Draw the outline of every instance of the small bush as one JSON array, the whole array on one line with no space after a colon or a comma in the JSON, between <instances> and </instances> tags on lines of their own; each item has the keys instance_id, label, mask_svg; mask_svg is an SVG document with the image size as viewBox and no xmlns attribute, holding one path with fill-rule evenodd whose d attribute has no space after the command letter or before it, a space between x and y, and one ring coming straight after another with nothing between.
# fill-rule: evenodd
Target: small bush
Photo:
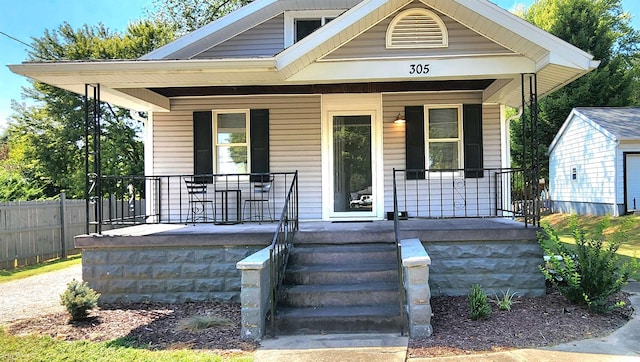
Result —
<instances>
[{"instance_id":1,"label":"small bush","mask_svg":"<svg viewBox=\"0 0 640 362\"><path fill-rule=\"evenodd\" d=\"M607 305L607 299L612 295L620 291L622 287L626 284L631 272L631 267L627 264L622 264L616 252L621 244L627 241L628 237L626 231L629 227L624 227L619 231L611 235L610 240L605 239L604 230L609 226L609 219L605 217L592 236L587 237L586 233L579 227L576 216L571 219L572 234L575 240L575 247L571 247L562 243L554 229L548 224L542 224L542 230L538 235L538 240L545 253L549 257L546 265L540 267L546 279L550 282L570 301L581 304L586 304L590 309L600 312L606 311L616 307Z\"/></svg>"},{"instance_id":2,"label":"small bush","mask_svg":"<svg viewBox=\"0 0 640 362\"><path fill-rule=\"evenodd\" d=\"M501 291L502 293L502 297L498 297L497 293L494 293L494 295L495 299L491 300L493 302L497 305L500 310L506 311L510 311L511 309L512 304L518 302L513 299L518 293L519 292L511 292L509 287L506 291Z\"/></svg>"},{"instance_id":3,"label":"small bush","mask_svg":"<svg viewBox=\"0 0 640 362\"><path fill-rule=\"evenodd\" d=\"M100 294L91 289L86 282L79 282L74 279L67 284L67 289L60 295L61 303L67 310L70 314L72 320L78 320L86 318L88 315L88 311L96 307Z\"/></svg>"},{"instance_id":4,"label":"small bush","mask_svg":"<svg viewBox=\"0 0 640 362\"><path fill-rule=\"evenodd\" d=\"M484 292L479 284L475 284L472 288L468 296L470 305L470 316L472 320L485 319L489 317L491 313L491 309L489 305L486 293Z\"/></svg>"}]
</instances>

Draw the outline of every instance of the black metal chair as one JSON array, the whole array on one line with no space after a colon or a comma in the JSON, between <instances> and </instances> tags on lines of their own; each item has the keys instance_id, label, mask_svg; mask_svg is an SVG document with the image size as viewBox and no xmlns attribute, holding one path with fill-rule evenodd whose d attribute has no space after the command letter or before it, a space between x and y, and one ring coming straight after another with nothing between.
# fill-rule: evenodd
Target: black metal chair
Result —
<instances>
[{"instance_id":1,"label":"black metal chair","mask_svg":"<svg viewBox=\"0 0 640 362\"><path fill-rule=\"evenodd\" d=\"M271 208L271 195L273 191L274 176L269 174L250 175L250 189L249 198L244 200L243 213L243 221L265 221L265 204L270 218L266 219L270 222L274 220ZM249 208L249 213L248 218L246 217L247 204Z\"/></svg>"},{"instance_id":2,"label":"black metal chair","mask_svg":"<svg viewBox=\"0 0 640 362\"><path fill-rule=\"evenodd\" d=\"M196 223L197 221L204 222L213 221L212 217L213 215L213 200L208 200L207 185L204 179L194 178L190 180L185 179L185 183L188 195L189 209L189 214L187 217L187 222L191 222ZM207 210L208 206L212 207L210 215Z\"/></svg>"}]
</instances>

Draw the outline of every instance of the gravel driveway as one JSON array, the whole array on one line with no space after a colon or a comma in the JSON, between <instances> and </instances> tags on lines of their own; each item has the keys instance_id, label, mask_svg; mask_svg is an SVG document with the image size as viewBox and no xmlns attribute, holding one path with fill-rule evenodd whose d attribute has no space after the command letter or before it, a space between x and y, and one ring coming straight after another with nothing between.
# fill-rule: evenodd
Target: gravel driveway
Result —
<instances>
[{"instance_id":1,"label":"gravel driveway","mask_svg":"<svg viewBox=\"0 0 640 362\"><path fill-rule=\"evenodd\" d=\"M75 265L68 268L22 279L0 284L0 325L20 319L36 317L43 314L64 311L65 309L60 303L60 295L66 288L67 283L74 279L78 280L82 280L82 265Z\"/></svg>"}]
</instances>

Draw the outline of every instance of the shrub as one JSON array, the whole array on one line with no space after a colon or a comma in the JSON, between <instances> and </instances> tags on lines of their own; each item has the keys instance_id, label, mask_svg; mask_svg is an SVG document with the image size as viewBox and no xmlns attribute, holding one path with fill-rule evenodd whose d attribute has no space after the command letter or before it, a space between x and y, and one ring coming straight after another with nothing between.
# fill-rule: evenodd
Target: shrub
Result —
<instances>
[{"instance_id":1,"label":"shrub","mask_svg":"<svg viewBox=\"0 0 640 362\"><path fill-rule=\"evenodd\" d=\"M70 314L72 320L77 320L86 318L88 314L88 311L96 307L100 294L91 289L86 282L79 282L74 279L67 284L67 289L60 295L61 299L61 303L67 310Z\"/></svg>"},{"instance_id":2,"label":"shrub","mask_svg":"<svg viewBox=\"0 0 640 362\"><path fill-rule=\"evenodd\" d=\"M470 316L472 320L485 319L489 317L491 313L491 309L489 305L486 293L484 292L479 284L475 284L472 288L468 296L470 305Z\"/></svg>"},{"instance_id":3,"label":"shrub","mask_svg":"<svg viewBox=\"0 0 640 362\"><path fill-rule=\"evenodd\" d=\"M572 234L575 240L575 246L570 246L562 243L554 229L548 224L542 224L542 231L538 233L538 240L545 254L549 256L545 266L539 267L547 279L570 301L581 304L586 304L590 309L600 312L606 311L616 307L607 305L608 298L619 291L626 284L631 272L629 264L622 264L616 252L621 244L627 241L628 237L626 232L629 225L624 226L607 240L603 232L609 226L609 218L604 218L594 233L588 237L578 224L577 218L573 217L571 221Z\"/></svg>"},{"instance_id":4,"label":"shrub","mask_svg":"<svg viewBox=\"0 0 640 362\"><path fill-rule=\"evenodd\" d=\"M512 299L519 293L517 292L510 292L510 288L509 288L505 291L501 291L502 293L502 297L498 297L497 293L494 293L494 295L495 299L491 300L493 302L497 305L500 310L506 311L510 311L511 309L512 304L517 303Z\"/></svg>"}]
</instances>

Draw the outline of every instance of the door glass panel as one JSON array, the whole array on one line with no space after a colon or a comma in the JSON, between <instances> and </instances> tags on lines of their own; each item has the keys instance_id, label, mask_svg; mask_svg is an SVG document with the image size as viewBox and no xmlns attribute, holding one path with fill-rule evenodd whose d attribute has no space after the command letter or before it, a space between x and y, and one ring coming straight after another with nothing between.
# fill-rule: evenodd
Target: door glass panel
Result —
<instances>
[{"instance_id":1,"label":"door glass panel","mask_svg":"<svg viewBox=\"0 0 640 362\"><path fill-rule=\"evenodd\" d=\"M333 166L334 212L353 212L372 211L373 204L372 189L372 131L370 114L361 116L333 116Z\"/></svg>"}]
</instances>

